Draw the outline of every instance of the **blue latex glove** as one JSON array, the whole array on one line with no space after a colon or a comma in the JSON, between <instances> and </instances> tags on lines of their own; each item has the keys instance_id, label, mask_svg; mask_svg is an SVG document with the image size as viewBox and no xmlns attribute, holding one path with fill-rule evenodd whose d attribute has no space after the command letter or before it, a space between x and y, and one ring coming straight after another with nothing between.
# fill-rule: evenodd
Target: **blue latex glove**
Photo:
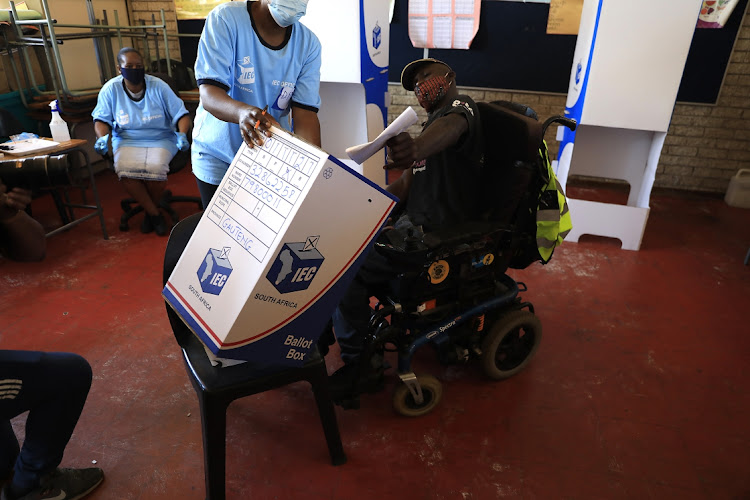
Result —
<instances>
[{"instance_id":1,"label":"blue latex glove","mask_svg":"<svg viewBox=\"0 0 750 500\"><path fill-rule=\"evenodd\" d=\"M186 134L182 132L175 132L177 139L176 144L179 150L182 151L186 151L190 146Z\"/></svg>"},{"instance_id":2,"label":"blue latex glove","mask_svg":"<svg viewBox=\"0 0 750 500\"><path fill-rule=\"evenodd\" d=\"M94 146L95 151L101 155L105 155L108 151L108 145L109 133L97 139Z\"/></svg>"}]
</instances>

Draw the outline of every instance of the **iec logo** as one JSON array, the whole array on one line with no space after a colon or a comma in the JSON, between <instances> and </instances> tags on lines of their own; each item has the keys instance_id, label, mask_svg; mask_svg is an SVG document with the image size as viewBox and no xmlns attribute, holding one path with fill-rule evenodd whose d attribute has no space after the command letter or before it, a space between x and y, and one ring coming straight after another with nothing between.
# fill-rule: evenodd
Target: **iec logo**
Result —
<instances>
[{"instance_id":1,"label":"iec logo","mask_svg":"<svg viewBox=\"0 0 750 500\"><path fill-rule=\"evenodd\" d=\"M232 267L227 257L231 247L225 247L221 250L213 249L209 249L197 273L201 288L204 293L209 293L215 295L219 295L227 281L232 271Z\"/></svg>"},{"instance_id":2,"label":"iec logo","mask_svg":"<svg viewBox=\"0 0 750 500\"><path fill-rule=\"evenodd\" d=\"M381 28L377 22L376 20L376 24L372 32L372 44L374 49L378 49L381 44Z\"/></svg>"},{"instance_id":3,"label":"iec logo","mask_svg":"<svg viewBox=\"0 0 750 500\"><path fill-rule=\"evenodd\" d=\"M575 83L578 84L580 83L580 77L582 69L582 66L580 62L577 65L575 75Z\"/></svg>"},{"instance_id":4,"label":"iec logo","mask_svg":"<svg viewBox=\"0 0 750 500\"><path fill-rule=\"evenodd\" d=\"M255 72L254 67L247 56L241 61L237 61L237 74L236 79L238 83L247 85L255 82Z\"/></svg>"},{"instance_id":5,"label":"iec logo","mask_svg":"<svg viewBox=\"0 0 750 500\"><path fill-rule=\"evenodd\" d=\"M320 236L309 236L306 242L288 243L284 244L266 277L281 294L307 289L320 267L324 259L316 247Z\"/></svg>"}]
</instances>

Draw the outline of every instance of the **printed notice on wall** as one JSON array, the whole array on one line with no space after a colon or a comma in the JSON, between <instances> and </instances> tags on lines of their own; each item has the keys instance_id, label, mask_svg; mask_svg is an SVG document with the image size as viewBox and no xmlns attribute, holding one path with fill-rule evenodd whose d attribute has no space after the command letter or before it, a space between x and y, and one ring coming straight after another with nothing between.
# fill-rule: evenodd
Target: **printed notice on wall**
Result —
<instances>
[{"instance_id":1,"label":"printed notice on wall","mask_svg":"<svg viewBox=\"0 0 750 500\"><path fill-rule=\"evenodd\" d=\"M583 4L583 0L551 0L547 28L547 34L556 34L577 35L579 28L581 15Z\"/></svg>"},{"instance_id":2,"label":"printed notice on wall","mask_svg":"<svg viewBox=\"0 0 750 500\"><path fill-rule=\"evenodd\" d=\"M408 27L410 39L414 47L421 48L468 49L478 30L480 14L481 0L409 0L408 11Z\"/></svg>"}]
</instances>

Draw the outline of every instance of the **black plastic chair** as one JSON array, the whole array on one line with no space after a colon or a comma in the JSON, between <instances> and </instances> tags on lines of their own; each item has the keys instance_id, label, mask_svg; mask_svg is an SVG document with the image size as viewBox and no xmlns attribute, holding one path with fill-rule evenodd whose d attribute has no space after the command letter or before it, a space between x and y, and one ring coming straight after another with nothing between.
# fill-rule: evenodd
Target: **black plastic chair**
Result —
<instances>
[{"instance_id":1,"label":"black plastic chair","mask_svg":"<svg viewBox=\"0 0 750 500\"><path fill-rule=\"evenodd\" d=\"M24 126L13 113L3 108L0 108L0 142L4 142L10 138L10 136L24 132Z\"/></svg>"},{"instance_id":2,"label":"black plastic chair","mask_svg":"<svg viewBox=\"0 0 750 500\"><path fill-rule=\"evenodd\" d=\"M203 210L202 199L198 196L194 196L174 195L171 190L166 189L158 203L159 208L163 210L169 215L172 220L172 224L176 224L179 220L179 216L172 206L173 203L177 203L184 202L197 204L199 210ZM123 212L120 219L119 231L129 231L129 220L136 215L144 211L134 198L127 198L120 201L120 205ZM190 163L190 150L185 151L179 151L170 162L168 176L177 172ZM175 93L178 94L178 88L174 79L169 77L167 73L150 73L166 82ZM111 154L106 155L108 162L112 163Z\"/></svg>"},{"instance_id":3,"label":"black plastic chair","mask_svg":"<svg viewBox=\"0 0 750 500\"><path fill-rule=\"evenodd\" d=\"M205 352L203 345L187 327L171 308L167 305L168 316L174 335L182 349L183 358L189 378L197 394L201 413L206 494L207 500L225 499L226 415L227 406L234 400L280 387L303 380L311 384L333 466L346 463L332 400L329 392L327 371L324 359L316 349L309 361L301 367L296 368L259 366L250 362L223 368L212 366ZM165 284L202 216L198 213L187 217L174 226L168 241L164 259L163 278Z\"/></svg>"}]
</instances>

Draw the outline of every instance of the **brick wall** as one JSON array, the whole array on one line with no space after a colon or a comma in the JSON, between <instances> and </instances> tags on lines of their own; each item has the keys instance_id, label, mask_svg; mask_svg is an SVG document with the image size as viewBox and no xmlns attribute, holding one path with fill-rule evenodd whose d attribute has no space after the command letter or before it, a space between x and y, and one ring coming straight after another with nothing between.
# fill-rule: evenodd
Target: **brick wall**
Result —
<instances>
[{"instance_id":1,"label":"brick wall","mask_svg":"<svg viewBox=\"0 0 750 500\"><path fill-rule=\"evenodd\" d=\"M717 193L725 193L731 177L741 168L750 169L750 14L745 17L727 69L727 74L716 105L676 104L657 170L654 187ZM461 88L461 92L467 94L476 101L507 100L526 104L535 109L542 121L552 115L561 115L564 111L566 95L546 94ZM413 93L405 91L400 85L392 84L388 86L391 94L391 105L388 111L389 123L408 106L412 106L421 116L420 123L426 119L426 114L419 106ZM551 126L546 137L552 159L556 157L559 144L555 139L556 126ZM410 129L411 134L418 134L421 129L419 124Z\"/></svg>"},{"instance_id":2,"label":"brick wall","mask_svg":"<svg viewBox=\"0 0 750 500\"><path fill-rule=\"evenodd\" d=\"M145 25L157 24L161 24L161 15L160 10L164 10L168 34L175 34L178 32L174 1L129 0L128 5L131 25L140 25L142 20ZM150 60L156 60L157 42L152 35L148 40L148 48L146 51L145 40L141 38L135 41L136 47L144 56L150 55ZM178 39L173 37L168 40L170 55L171 59L181 59L179 43ZM165 58L165 49L162 30L155 30L158 34L158 43L159 59ZM154 19L152 22L152 14Z\"/></svg>"}]
</instances>

